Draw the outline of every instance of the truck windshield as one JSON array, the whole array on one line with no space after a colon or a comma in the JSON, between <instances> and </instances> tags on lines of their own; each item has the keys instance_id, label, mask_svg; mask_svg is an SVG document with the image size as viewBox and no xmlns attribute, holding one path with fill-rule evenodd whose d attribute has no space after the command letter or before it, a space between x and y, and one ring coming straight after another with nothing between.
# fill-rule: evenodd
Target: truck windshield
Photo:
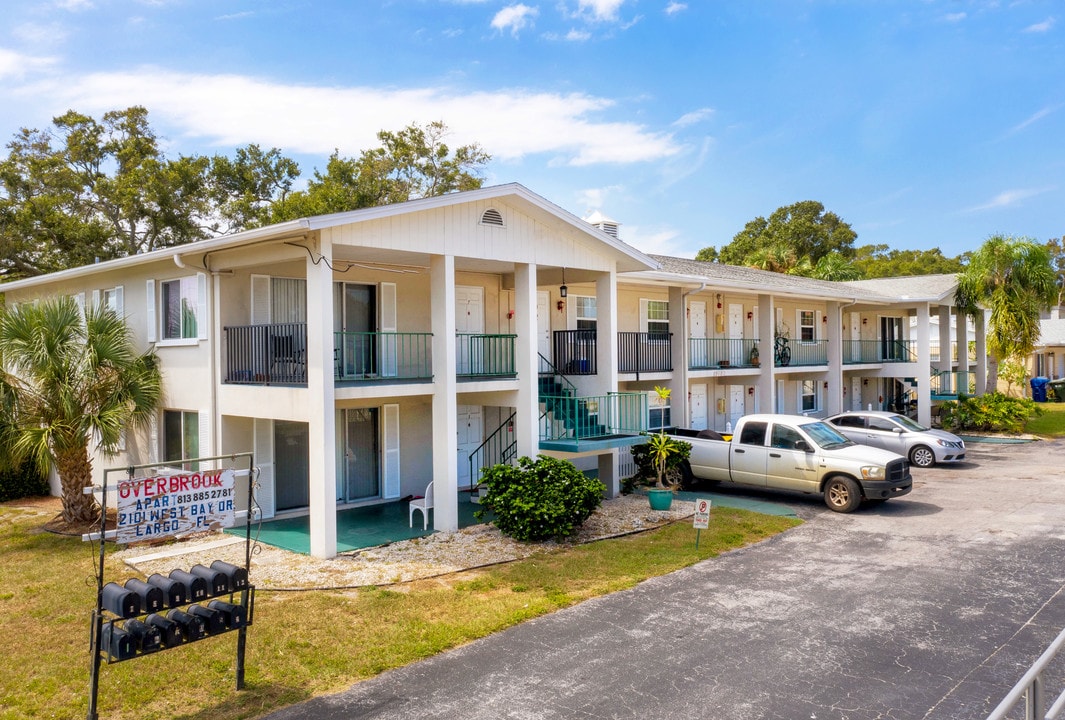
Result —
<instances>
[{"instance_id":1,"label":"truck windshield","mask_svg":"<svg viewBox=\"0 0 1065 720\"><path fill-rule=\"evenodd\" d=\"M824 449L829 449L848 446L854 444L849 440L829 425L823 422L811 422L800 426L800 429L806 433L818 446Z\"/></svg>"}]
</instances>

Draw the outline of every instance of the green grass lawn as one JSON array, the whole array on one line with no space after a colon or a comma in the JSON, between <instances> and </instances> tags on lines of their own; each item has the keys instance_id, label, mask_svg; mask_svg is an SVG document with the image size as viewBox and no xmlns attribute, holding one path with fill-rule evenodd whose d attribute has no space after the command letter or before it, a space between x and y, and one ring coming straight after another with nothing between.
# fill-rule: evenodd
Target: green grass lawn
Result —
<instances>
[{"instance_id":1,"label":"green grass lawn","mask_svg":"<svg viewBox=\"0 0 1065 720\"><path fill-rule=\"evenodd\" d=\"M1065 437L1065 403L1053 402L1038 403L1038 407L1043 411L1042 415L1029 421L1026 427L1026 432L1046 437Z\"/></svg>"},{"instance_id":2,"label":"green grass lawn","mask_svg":"<svg viewBox=\"0 0 1065 720\"><path fill-rule=\"evenodd\" d=\"M766 538L801 523L796 518L762 515L739 509L714 508L710 529L702 531L698 551L690 519L646 533L573 547L474 572L385 588L289 593L257 592L254 624L248 631L245 691L234 690L236 632L101 668L99 716L113 720L166 717L202 720L253 717L318 694L341 690L355 681L421 659L532 618L602 595ZM77 718L86 716L89 678L89 626L95 603L94 557L90 545L74 538L56 536L37 529L48 517L26 510L0 506L0 632L4 638L9 670L0 676L0 718ZM104 579L122 582L136 574L116 561L109 561Z\"/></svg>"}]
</instances>

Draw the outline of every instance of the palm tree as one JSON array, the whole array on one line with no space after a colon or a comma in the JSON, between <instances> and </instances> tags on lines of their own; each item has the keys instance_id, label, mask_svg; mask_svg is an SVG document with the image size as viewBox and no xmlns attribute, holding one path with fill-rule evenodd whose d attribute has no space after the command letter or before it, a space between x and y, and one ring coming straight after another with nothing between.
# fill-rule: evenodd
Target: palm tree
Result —
<instances>
[{"instance_id":1,"label":"palm tree","mask_svg":"<svg viewBox=\"0 0 1065 720\"><path fill-rule=\"evenodd\" d=\"M63 519L71 523L86 522L97 518L96 500L82 490L92 482L91 440L106 454L118 451L125 428L146 425L161 401L161 377L154 351L136 355L132 332L116 313L107 307L80 309L71 297L57 297L0 311L0 443L12 461L33 457L44 469L54 466L62 483Z\"/></svg>"},{"instance_id":2,"label":"palm tree","mask_svg":"<svg viewBox=\"0 0 1065 720\"><path fill-rule=\"evenodd\" d=\"M986 308L990 310L987 345L990 356L986 392L993 392L997 389L998 362L1014 358L1023 358L1032 352L1040 332L1040 313L1057 300L1056 280L1049 253L1044 245L1030 238L993 235L972 255L966 268L959 274L955 301L960 313L972 316Z\"/></svg>"}]
</instances>

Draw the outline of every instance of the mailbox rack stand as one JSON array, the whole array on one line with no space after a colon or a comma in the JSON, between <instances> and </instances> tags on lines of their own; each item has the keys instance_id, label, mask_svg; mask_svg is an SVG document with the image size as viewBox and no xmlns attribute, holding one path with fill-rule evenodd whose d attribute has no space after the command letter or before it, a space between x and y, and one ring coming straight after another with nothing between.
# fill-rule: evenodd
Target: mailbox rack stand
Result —
<instances>
[{"instance_id":1,"label":"mailbox rack stand","mask_svg":"<svg viewBox=\"0 0 1065 720\"><path fill-rule=\"evenodd\" d=\"M87 720L99 720L98 709L99 679L101 664L105 659L109 664L116 661L112 656L109 648L101 648L105 616L103 596L106 539L116 536L116 530L107 530L107 519L109 478L118 473L123 473L131 481L139 470L156 470L161 468L186 467L193 463L228 462L227 469L234 469L236 475L244 475L248 478L245 529L245 571L250 575L252 548L252 521L254 502L253 493L258 469L254 465L253 452L244 452L235 454L177 460L105 469L102 486L89 486L83 491L87 494L100 493L100 523L98 534L83 536L87 540L97 539L100 543L97 573L97 604L92 616L90 639L90 650L91 658L89 699ZM247 589L241 591L241 604L248 620L237 630L236 667L236 690L244 689L244 674L247 628L251 623L254 605L254 586L249 582ZM107 621L113 625L115 618ZM216 634L221 636L231 631Z\"/></svg>"}]
</instances>

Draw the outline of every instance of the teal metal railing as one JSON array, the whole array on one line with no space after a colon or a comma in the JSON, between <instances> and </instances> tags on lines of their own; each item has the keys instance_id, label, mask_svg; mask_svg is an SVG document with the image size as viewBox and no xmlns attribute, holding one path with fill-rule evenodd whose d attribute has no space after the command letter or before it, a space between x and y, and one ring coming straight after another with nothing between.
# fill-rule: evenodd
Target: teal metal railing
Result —
<instances>
[{"instance_id":1,"label":"teal metal railing","mask_svg":"<svg viewBox=\"0 0 1065 720\"><path fill-rule=\"evenodd\" d=\"M637 435L647 430L648 424L647 397L646 393L610 393L603 395L573 397L569 395L541 395L540 399L547 411L540 424L540 440L584 440L617 435Z\"/></svg>"},{"instance_id":2,"label":"teal metal railing","mask_svg":"<svg viewBox=\"0 0 1065 720\"><path fill-rule=\"evenodd\" d=\"M515 361L515 348L516 334L456 333L457 376L465 378L476 377L516 376Z\"/></svg>"},{"instance_id":3,"label":"teal metal railing","mask_svg":"<svg viewBox=\"0 0 1065 720\"><path fill-rule=\"evenodd\" d=\"M334 332L335 378L341 381L428 379L432 377L432 359L431 355L432 333L388 332L342 332Z\"/></svg>"},{"instance_id":4,"label":"teal metal railing","mask_svg":"<svg viewBox=\"0 0 1065 720\"><path fill-rule=\"evenodd\" d=\"M698 370L737 367L759 367L761 362L757 349L758 339L704 338L689 338L689 369Z\"/></svg>"},{"instance_id":5,"label":"teal metal railing","mask_svg":"<svg viewBox=\"0 0 1065 720\"><path fill-rule=\"evenodd\" d=\"M960 394L975 394L975 374L968 372L942 372L933 368L931 372L930 390L933 397L955 397Z\"/></svg>"},{"instance_id":6,"label":"teal metal railing","mask_svg":"<svg viewBox=\"0 0 1065 720\"><path fill-rule=\"evenodd\" d=\"M909 340L884 341L880 340L844 340L843 345L843 364L912 362L916 359L914 342Z\"/></svg>"}]
</instances>

